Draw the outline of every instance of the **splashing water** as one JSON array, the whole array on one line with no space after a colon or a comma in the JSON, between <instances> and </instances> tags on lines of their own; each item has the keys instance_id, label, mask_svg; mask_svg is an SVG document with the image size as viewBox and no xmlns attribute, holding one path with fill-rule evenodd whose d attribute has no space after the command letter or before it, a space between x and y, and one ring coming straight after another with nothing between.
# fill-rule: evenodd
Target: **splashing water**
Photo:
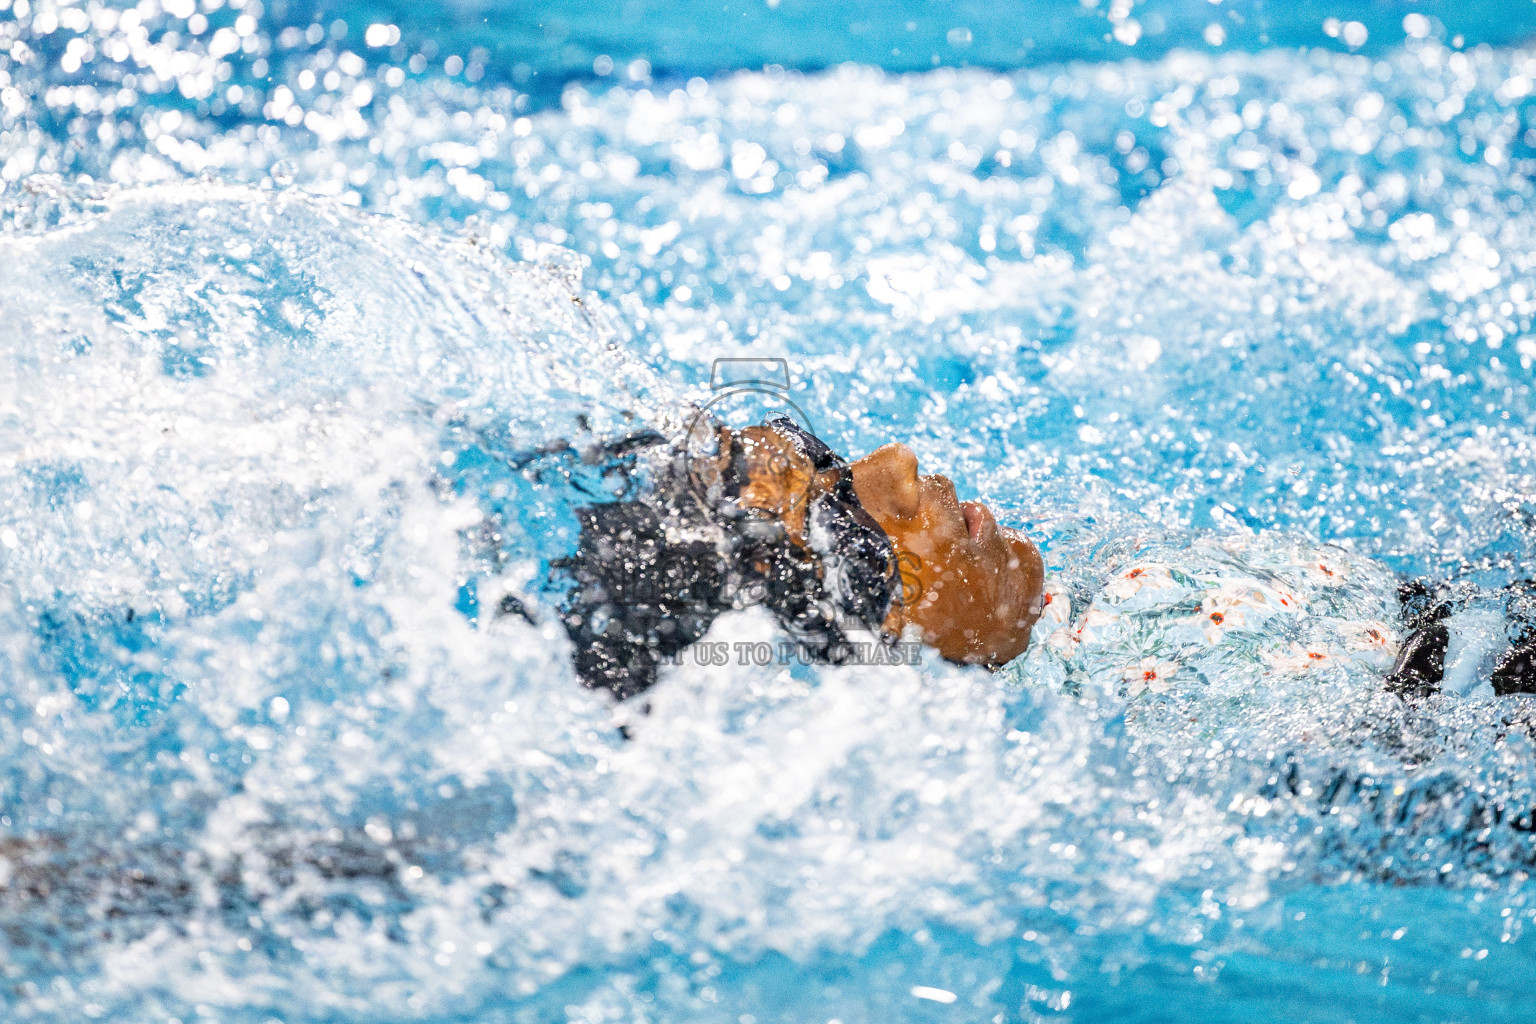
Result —
<instances>
[{"instance_id":1,"label":"splashing water","mask_svg":"<svg viewBox=\"0 0 1536 1024\"><path fill-rule=\"evenodd\" d=\"M795 402L833 446L856 455L894 436L1040 539L1056 579L1091 597L1133 549L1189 558L1219 537L1328 543L1409 574L1471 566L1491 585L1523 575L1532 558L1534 55L1503 27L1464 47L1417 14L1389 41L1379 20L1334 18L1334 50L1221 52L1218 35L1167 4L1080 13L1118 42L1073 49L1078 28L1039 31L1041 53L1114 59L1029 66L985 29L921 27L992 70L853 51L858 64L714 72L763 61L749 45L649 64L590 33L531 70L521 21L498 22L509 58L466 15L443 33L407 14L163 1L132 6L0 0L0 664L0 963L8 1018L68 1021L872 1021L1092 1019L1527 1020L1536 766L1522 701L1440 697L1411 708L1357 670L1170 695L1153 706L1054 685L1036 651L1003 676L938 664L829 668L685 664L669 672L623 741L606 701L579 688L538 584L575 536L570 504L608 481L555 443L618 437L703 398L718 356L789 356ZM717 621L710 639L730 645L776 641L768 616L742 612ZM1378 568L1346 599L1386 609L1391 579ZM493 612L503 593L528 603L534 623Z\"/></svg>"}]
</instances>

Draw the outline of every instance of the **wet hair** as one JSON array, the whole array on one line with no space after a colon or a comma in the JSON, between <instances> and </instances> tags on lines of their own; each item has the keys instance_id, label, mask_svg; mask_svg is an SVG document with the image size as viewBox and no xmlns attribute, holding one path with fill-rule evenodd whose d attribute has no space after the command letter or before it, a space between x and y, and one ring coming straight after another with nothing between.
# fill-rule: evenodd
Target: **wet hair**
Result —
<instances>
[{"instance_id":1,"label":"wet hair","mask_svg":"<svg viewBox=\"0 0 1536 1024\"><path fill-rule=\"evenodd\" d=\"M746 483L743 441L733 433L717 487L700 487L684 451L674 445L658 453L653 462L653 485L635 499L587 505L576 510L581 529L576 550L553 568L569 585L559 614L575 648L575 668L583 684L625 700L654 686L659 666L702 637L723 611L760 604L769 609L807 659L835 664L847 657L849 628L879 630L897 590L895 552L892 542L858 501L848 464L816 437L783 417L766 425L810 462L818 475L832 475L834 484L808 497L804 535L798 543L780 519L737 502Z\"/></svg>"}]
</instances>

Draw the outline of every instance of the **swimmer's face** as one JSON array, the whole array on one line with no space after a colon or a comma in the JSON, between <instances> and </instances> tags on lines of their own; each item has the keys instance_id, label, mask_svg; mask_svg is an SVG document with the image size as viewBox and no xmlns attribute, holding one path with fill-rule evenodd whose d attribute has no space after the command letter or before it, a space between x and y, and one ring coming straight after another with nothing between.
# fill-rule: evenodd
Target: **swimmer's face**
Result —
<instances>
[{"instance_id":1,"label":"swimmer's face","mask_svg":"<svg viewBox=\"0 0 1536 1024\"><path fill-rule=\"evenodd\" d=\"M959 502L952 481L939 475L919 476L917 456L903 444L890 444L851 464L858 499L897 546L905 582L915 578L916 588L904 586L907 600L893 607L885 628L898 634L907 625L919 627L923 640L948 660L998 666L1023 653L1043 606L1044 568L1038 549L1023 537L999 528L989 508L977 502Z\"/></svg>"}]
</instances>

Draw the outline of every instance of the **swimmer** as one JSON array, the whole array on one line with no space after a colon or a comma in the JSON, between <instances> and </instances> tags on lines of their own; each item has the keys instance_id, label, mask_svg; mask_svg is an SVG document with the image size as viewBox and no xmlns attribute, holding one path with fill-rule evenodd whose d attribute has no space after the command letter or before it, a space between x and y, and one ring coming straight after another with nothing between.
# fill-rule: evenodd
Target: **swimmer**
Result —
<instances>
[{"instance_id":1,"label":"swimmer","mask_svg":"<svg viewBox=\"0 0 1536 1024\"><path fill-rule=\"evenodd\" d=\"M767 607L812 660L836 664L849 656L848 629L866 630L890 643L904 639L924 643L952 662L997 668L1023 653L1043 607L1044 567L1038 548L1025 537L999 526L986 505L959 501L953 482L942 476L920 474L917 457L905 445L889 444L851 464L786 417L738 430L714 425L702 455L686 445L654 446L649 459L653 485L640 499L592 505L578 510L582 531L577 552L556 567L571 585L561 616L575 646L576 669L585 684L624 699L653 686L659 665L702 636L716 617L726 610L760 604Z\"/></svg>"},{"instance_id":2,"label":"swimmer","mask_svg":"<svg viewBox=\"0 0 1536 1024\"><path fill-rule=\"evenodd\" d=\"M1201 675L1213 660L1262 675L1354 665L1383 677L1388 690L1412 701L1438 692L1536 693L1536 586L1520 583L1495 594L1464 586L1401 584L1386 567L1325 545L1251 545L1243 552L1218 539L1128 565L1095 598L1074 609L1071 595L1046 583L1040 552L1026 537L1000 526L985 504L960 501L950 479L920 473L917 458L906 445L888 444L850 463L786 417L738 430L711 424L703 451L650 434L645 444L652 485L638 498L579 508L582 530L577 552L556 566L569 586L561 610L582 682L623 700L654 686L659 666L699 639L722 612L759 604L768 608L809 659L827 664L849 660L849 629L924 644L949 661L997 669L1024 653L1037 629L1067 677L1119 676L1125 696L1164 692ZM1276 614L1294 621L1257 633L1253 627Z\"/></svg>"}]
</instances>

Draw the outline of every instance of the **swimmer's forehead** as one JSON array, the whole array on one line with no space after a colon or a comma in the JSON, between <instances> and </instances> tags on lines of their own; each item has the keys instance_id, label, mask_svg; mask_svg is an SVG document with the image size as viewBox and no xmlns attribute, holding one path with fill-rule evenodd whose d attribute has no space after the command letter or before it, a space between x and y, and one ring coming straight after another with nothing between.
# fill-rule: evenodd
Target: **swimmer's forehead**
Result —
<instances>
[{"instance_id":1,"label":"swimmer's forehead","mask_svg":"<svg viewBox=\"0 0 1536 1024\"><path fill-rule=\"evenodd\" d=\"M785 421L742 428L733 432L750 471L768 470L781 474L787 472L821 479L828 487L848 468L848 463L813 434ZM722 427L721 453L729 451L731 430Z\"/></svg>"}]
</instances>

